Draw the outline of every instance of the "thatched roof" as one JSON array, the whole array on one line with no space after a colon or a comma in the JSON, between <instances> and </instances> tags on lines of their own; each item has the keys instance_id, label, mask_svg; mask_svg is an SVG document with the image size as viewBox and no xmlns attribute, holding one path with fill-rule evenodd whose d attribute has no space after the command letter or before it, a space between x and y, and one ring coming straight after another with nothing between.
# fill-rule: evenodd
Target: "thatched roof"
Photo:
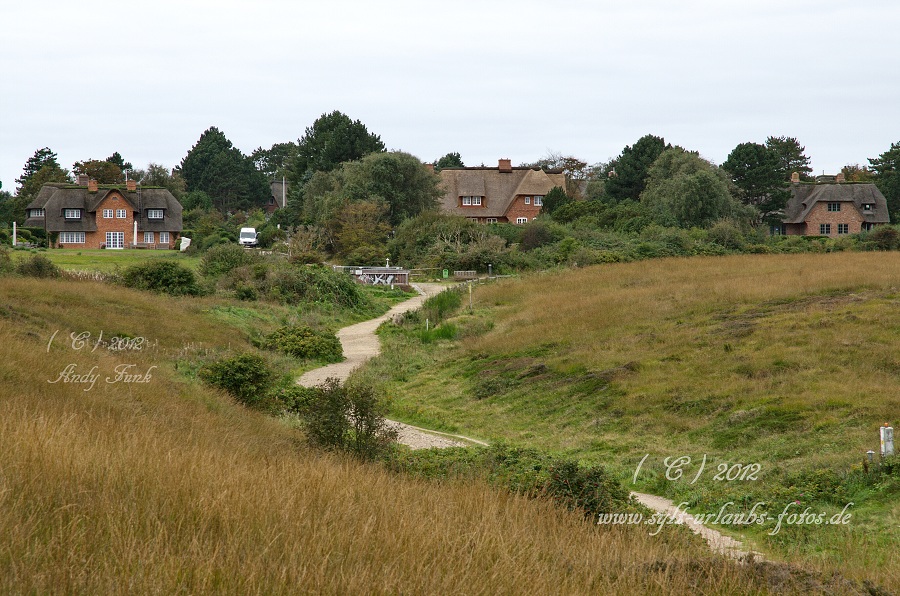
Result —
<instances>
[{"instance_id":1,"label":"thatched roof","mask_svg":"<svg viewBox=\"0 0 900 596\"><path fill-rule=\"evenodd\" d=\"M866 223L889 223L886 199L874 184L868 183L830 183L828 184L791 184L791 191L792 195L785 208L784 223L804 223L810 211L817 203L840 202L852 202ZM871 204L875 207L870 211L863 211L863 204Z\"/></svg>"},{"instance_id":2,"label":"thatched roof","mask_svg":"<svg viewBox=\"0 0 900 596\"><path fill-rule=\"evenodd\" d=\"M538 168L520 167L512 168L512 172L500 172L499 168L476 167L472 168L445 168L440 171L444 195L441 199L441 208L445 212L468 217L485 217L498 218L505 217L510 205L517 196L526 195L545 195L555 186L565 187L565 175L558 172L544 172ZM461 207L459 199L464 196L484 196L482 207Z\"/></svg>"}]
</instances>

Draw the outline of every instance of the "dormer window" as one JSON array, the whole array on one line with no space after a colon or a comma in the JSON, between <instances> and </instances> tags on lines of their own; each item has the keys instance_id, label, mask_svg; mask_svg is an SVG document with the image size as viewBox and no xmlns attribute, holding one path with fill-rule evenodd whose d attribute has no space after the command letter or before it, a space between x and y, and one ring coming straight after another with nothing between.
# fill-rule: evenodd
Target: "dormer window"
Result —
<instances>
[{"instance_id":1,"label":"dormer window","mask_svg":"<svg viewBox=\"0 0 900 596\"><path fill-rule=\"evenodd\" d=\"M463 206L482 206L482 196L462 196L461 198Z\"/></svg>"},{"instance_id":2,"label":"dormer window","mask_svg":"<svg viewBox=\"0 0 900 596\"><path fill-rule=\"evenodd\" d=\"M868 212L873 210L874 206L873 204L865 203L867 204L863 204L863 210Z\"/></svg>"},{"instance_id":3,"label":"dormer window","mask_svg":"<svg viewBox=\"0 0 900 596\"><path fill-rule=\"evenodd\" d=\"M64 209L64 218L67 220L73 220L81 218L81 209Z\"/></svg>"},{"instance_id":4,"label":"dormer window","mask_svg":"<svg viewBox=\"0 0 900 596\"><path fill-rule=\"evenodd\" d=\"M164 211L161 209L147 209L147 218L150 219L160 219L160 220L164 218Z\"/></svg>"},{"instance_id":5,"label":"dormer window","mask_svg":"<svg viewBox=\"0 0 900 596\"><path fill-rule=\"evenodd\" d=\"M38 209L34 209L30 210L30 217L36 218L39 217L44 217L45 215L45 210L42 208Z\"/></svg>"}]
</instances>

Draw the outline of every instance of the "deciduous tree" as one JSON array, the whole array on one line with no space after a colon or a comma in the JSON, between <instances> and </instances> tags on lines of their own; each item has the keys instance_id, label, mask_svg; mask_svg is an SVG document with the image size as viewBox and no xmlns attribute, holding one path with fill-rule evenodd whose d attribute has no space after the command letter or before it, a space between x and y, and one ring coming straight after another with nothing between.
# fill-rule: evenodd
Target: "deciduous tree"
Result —
<instances>
[{"instance_id":1,"label":"deciduous tree","mask_svg":"<svg viewBox=\"0 0 900 596\"><path fill-rule=\"evenodd\" d=\"M101 184L116 184L124 181L124 176L122 168L117 164L106 161L91 159L77 162L73 165L73 170L76 175L86 175L95 180Z\"/></svg>"}]
</instances>

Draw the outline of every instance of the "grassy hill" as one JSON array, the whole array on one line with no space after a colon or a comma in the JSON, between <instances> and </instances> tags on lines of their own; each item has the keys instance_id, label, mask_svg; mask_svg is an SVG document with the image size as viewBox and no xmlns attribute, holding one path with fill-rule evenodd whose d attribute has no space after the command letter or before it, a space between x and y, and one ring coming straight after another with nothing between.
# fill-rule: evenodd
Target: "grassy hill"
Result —
<instances>
[{"instance_id":1,"label":"grassy hill","mask_svg":"<svg viewBox=\"0 0 900 596\"><path fill-rule=\"evenodd\" d=\"M602 527L540 501L528 500L472 482L431 483L389 473L380 467L308 450L299 431L286 423L246 409L183 373L197 360L219 352L251 350L246 320L222 316L224 305L212 299L168 298L90 282L3 278L0 289L0 593L522 593L760 593L779 589L815 591L832 584L840 591L856 592L859 586L766 564L742 565L717 558L684 532L667 530L655 538L641 527ZM127 338L120 343L96 344L102 331L104 340ZM259 326L278 324L261 316Z\"/></svg>"},{"instance_id":2,"label":"grassy hill","mask_svg":"<svg viewBox=\"0 0 900 596\"><path fill-rule=\"evenodd\" d=\"M633 488L688 502L691 512L715 512L730 501L733 512L764 502L769 512L814 510L835 514L852 501L850 524L830 527L796 524L769 535L775 524L741 530L763 550L788 559L883 579L900 576L899 542L893 531L900 523L900 477L864 471L861 464L866 449L878 450L878 427L886 421L897 427L899 410L900 255L896 253L837 253L810 255L755 255L715 258L667 259L538 275L479 287L471 314L465 310L446 324L455 326L459 340L423 344L416 335L388 328L383 335L389 346L364 375L384 384L393 398L393 414L401 420L495 441L502 440L559 451L606 464Z\"/></svg>"}]
</instances>

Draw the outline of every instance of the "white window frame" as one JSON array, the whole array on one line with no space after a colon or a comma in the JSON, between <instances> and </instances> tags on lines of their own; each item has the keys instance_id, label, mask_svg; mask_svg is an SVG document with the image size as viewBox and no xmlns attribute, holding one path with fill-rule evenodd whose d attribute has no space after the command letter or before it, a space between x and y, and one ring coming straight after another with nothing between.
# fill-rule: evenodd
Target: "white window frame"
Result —
<instances>
[{"instance_id":1,"label":"white window frame","mask_svg":"<svg viewBox=\"0 0 900 596\"><path fill-rule=\"evenodd\" d=\"M74 209L68 208L70 209L64 209L64 219L81 219L81 209Z\"/></svg>"},{"instance_id":2,"label":"white window frame","mask_svg":"<svg viewBox=\"0 0 900 596\"><path fill-rule=\"evenodd\" d=\"M85 244L85 232L60 232L58 243L61 244Z\"/></svg>"},{"instance_id":3,"label":"white window frame","mask_svg":"<svg viewBox=\"0 0 900 596\"><path fill-rule=\"evenodd\" d=\"M113 219L114 217L114 210L112 209L103 209L102 213L102 217L105 219Z\"/></svg>"},{"instance_id":4,"label":"white window frame","mask_svg":"<svg viewBox=\"0 0 900 596\"><path fill-rule=\"evenodd\" d=\"M124 249L124 232L106 232L106 249Z\"/></svg>"},{"instance_id":5,"label":"white window frame","mask_svg":"<svg viewBox=\"0 0 900 596\"><path fill-rule=\"evenodd\" d=\"M486 218L486 223L491 224L499 223L498 222L498 218L492 217L488 217L490 218Z\"/></svg>"},{"instance_id":6,"label":"white window frame","mask_svg":"<svg viewBox=\"0 0 900 596\"><path fill-rule=\"evenodd\" d=\"M542 202L543 196L537 195L535 196L534 197L534 205L537 206L542 206Z\"/></svg>"},{"instance_id":7,"label":"white window frame","mask_svg":"<svg viewBox=\"0 0 900 596\"><path fill-rule=\"evenodd\" d=\"M164 218L164 213L163 209L147 209L147 219L155 219L160 220Z\"/></svg>"},{"instance_id":8,"label":"white window frame","mask_svg":"<svg viewBox=\"0 0 900 596\"><path fill-rule=\"evenodd\" d=\"M169 232L165 231L163 231L159 233L159 243L168 245L170 243Z\"/></svg>"},{"instance_id":9,"label":"white window frame","mask_svg":"<svg viewBox=\"0 0 900 596\"><path fill-rule=\"evenodd\" d=\"M471 204L471 196L463 196L462 199L462 205L465 206L470 206Z\"/></svg>"},{"instance_id":10,"label":"white window frame","mask_svg":"<svg viewBox=\"0 0 900 596\"><path fill-rule=\"evenodd\" d=\"M528 223L528 218L526 217L519 217L516 219L516 223L519 224L524 224Z\"/></svg>"},{"instance_id":11,"label":"white window frame","mask_svg":"<svg viewBox=\"0 0 900 596\"><path fill-rule=\"evenodd\" d=\"M125 209L116 209L116 219L127 219L127 210Z\"/></svg>"},{"instance_id":12,"label":"white window frame","mask_svg":"<svg viewBox=\"0 0 900 596\"><path fill-rule=\"evenodd\" d=\"M150 231L150 232L145 231L143 234L143 242L147 244L151 244L155 243L154 238L154 232Z\"/></svg>"},{"instance_id":13,"label":"white window frame","mask_svg":"<svg viewBox=\"0 0 900 596\"><path fill-rule=\"evenodd\" d=\"M531 197L529 196L525 196L524 198L524 202L526 205L530 205L531 203Z\"/></svg>"},{"instance_id":14,"label":"white window frame","mask_svg":"<svg viewBox=\"0 0 900 596\"><path fill-rule=\"evenodd\" d=\"M42 207L38 209L32 209L31 212L31 217L45 217L45 211Z\"/></svg>"}]
</instances>

